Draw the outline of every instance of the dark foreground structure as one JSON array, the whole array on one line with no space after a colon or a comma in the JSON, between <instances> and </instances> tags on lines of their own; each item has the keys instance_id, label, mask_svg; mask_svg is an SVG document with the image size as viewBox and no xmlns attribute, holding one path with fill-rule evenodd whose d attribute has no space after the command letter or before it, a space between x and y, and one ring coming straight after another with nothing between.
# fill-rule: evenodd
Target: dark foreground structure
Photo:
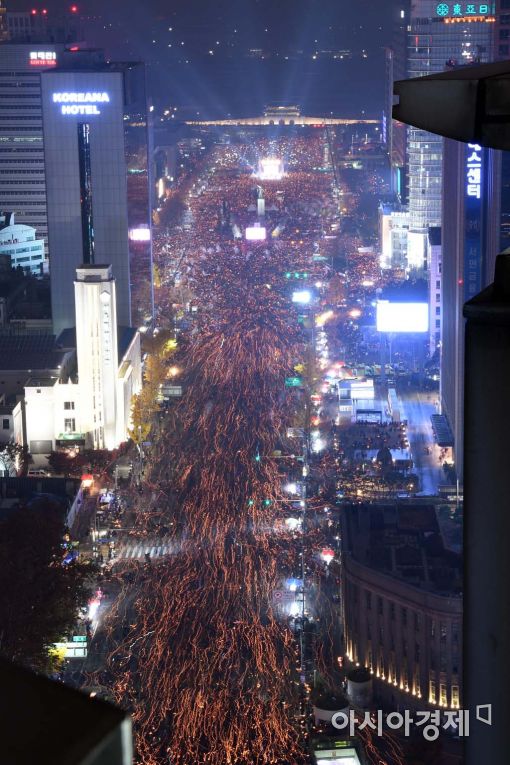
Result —
<instances>
[{"instance_id":1,"label":"dark foreground structure","mask_svg":"<svg viewBox=\"0 0 510 765\"><path fill-rule=\"evenodd\" d=\"M503 765L508 761L507 731L510 708L507 679L510 675L510 615L507 607L510 591L510 558L507 541L510 534L508 465L508 445L510 426L510 254L504 253L497 257L494 283L465 304L464 314L466 321L464 432L464 670L465 708L469 708L472 722L469 737L465 738L465 765L484 763ZM395 92L401 102L393 108L394 119L458 140L504 150L510 150L510 62L463 69L396 83Z\"/></svg>"},{"instance_id":2,"label":"dark foreground structure","mask_svg":"<svg viewBox=\"0 0 510 765\"><path fill-rule=\"evenodd\" d=\"M126 713L103 701L89 698L84 694L0 659L0 762L10 765L32 765L36 762L42 765L130 765L132 758L131 720Z\"/></svg>"}]
</instances>

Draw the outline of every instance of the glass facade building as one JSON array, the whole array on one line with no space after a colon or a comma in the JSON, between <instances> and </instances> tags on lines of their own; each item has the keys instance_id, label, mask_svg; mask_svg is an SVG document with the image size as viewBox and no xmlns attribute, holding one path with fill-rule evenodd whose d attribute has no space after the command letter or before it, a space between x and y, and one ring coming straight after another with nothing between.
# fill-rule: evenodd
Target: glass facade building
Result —
<instances>
[{"instance_id":1,"label":"glass facade building","mask_svg":"<svg viewBox=\"0 0 510 765\"><path fill-rule=\"evenodd\" d=\"M497 54L496 38L498 9L495 3L445 3L434 0L412 0L410 22L408 29L408 77L413 78L443 71L450 67L493 61ZM442 194L442 168L443 138L412 127L408 131L408 179L410 223L410 230L416 234L422 234L424 245L428 226L441 226ZM411 252L412 265L419 268L425 264L418 237Z\"/></svg>"}]
</instances>

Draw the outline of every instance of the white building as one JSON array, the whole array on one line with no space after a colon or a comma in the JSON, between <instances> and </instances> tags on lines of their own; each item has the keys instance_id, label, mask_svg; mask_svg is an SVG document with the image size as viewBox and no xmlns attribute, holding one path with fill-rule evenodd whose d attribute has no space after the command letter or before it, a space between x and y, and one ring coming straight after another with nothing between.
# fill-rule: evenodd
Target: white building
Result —
<instances>
[{"instance_id":1,"label":"white building","mask_svg":"<svg viewBox=\"0 0 510 765\"><path fill-rule=\"evenodd\" d=\"M407 262L409 219L409 211L395 210L386 205L381 205L379 209L379 222L381 250L380 264L382 269L399 268L406 268Z\"/></svg>"},{"instance_id":2,"label":"white building","mask_svg":"<svg viewBox=\"0 0 510 765\"><path fill-rule=\"evenodd\" d=\"M76 344L78 368L78 380L65 382L52 378L29 380L25 388L27 438L29 449L32 443L44 444L46 453L60 446L72 445L113 449L126 440L130 424L132 396L140 391L142 382L139 332L131 328L117 328L116 315L116 289L110 265L91 265L78 267L75 285L76 315Z\"/></svg>"},{"instance_id":3,"label":"white building","mask_svg":"<svg viewBox=\"0 0 510 765\"><path fill-rule=\"evenodd\" d=\"M45 250L44 239L36 239L36 231L33 227L22 224L16 224L14 220L14 213L2 213L0 217L0 255L10 255L12 268L20 267L34 274L38 275L47 270L47 261L45 257Z\"/></svg>"}]
</instances>

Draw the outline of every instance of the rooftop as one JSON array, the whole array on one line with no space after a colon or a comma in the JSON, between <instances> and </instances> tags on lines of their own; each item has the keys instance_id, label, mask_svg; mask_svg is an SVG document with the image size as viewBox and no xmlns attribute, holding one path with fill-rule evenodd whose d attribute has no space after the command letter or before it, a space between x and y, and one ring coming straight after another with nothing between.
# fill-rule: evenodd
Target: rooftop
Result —
<instances>
[{"instance_id":1,"label":"rooftop","mask_svg":"<svg viewBox=\"0 0 510 765\"><path fill-rule=\"evenodd\" d=\"M50 370L57 369L64 364L66 351L55 347L55 335L36 334L38 335L0 335L0 370Z\"/></svg>"},{"instance_id":2,"label":"rooftop","mask_svg":"<svg viewBox=\"0 0 510 765\"><path fill-rule=\"evenodd\" d=\"M376 503L344 506L343 515L345 525L344 544L345 550L360 564L405 581L410 585L441 594L456 594L461 592L462 560L460 555L446 548L444 544L434 505L411 501L399 503Z\"/></svg>"},{"instance_id":3,"label":"rooftop","mask_svg":"<svg viewBox=\"0 0 510 765\"><path fill-rule=\"evenodd\" d=\"M137 330L136 328L119 326L117 329L119 364L121 363L136 334ZM76 349L76 331L74 327L63 330L57 339L57 343L58 347L69 349Z\"/></svg>"}]
</instances>

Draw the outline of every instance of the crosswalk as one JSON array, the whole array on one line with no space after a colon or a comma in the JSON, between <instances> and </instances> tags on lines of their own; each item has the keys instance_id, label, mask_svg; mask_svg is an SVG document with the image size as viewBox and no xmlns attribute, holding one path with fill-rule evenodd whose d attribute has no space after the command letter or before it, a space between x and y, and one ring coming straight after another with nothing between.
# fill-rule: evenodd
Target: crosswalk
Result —
<instances>
[{"instance_id":1,"label":"crosswalk","mask_svg":"<svg viewBox=\"0 0 510 765\"><path fill-rule=\"evenodd\" d=\"M165 537L156 538L148 537L143 539L121 542L115 545L114 560L139 559L144 559L147 552L151 559L161 558L172 554L175 550L175 544Z\"/></svg>"}]
</instances>

